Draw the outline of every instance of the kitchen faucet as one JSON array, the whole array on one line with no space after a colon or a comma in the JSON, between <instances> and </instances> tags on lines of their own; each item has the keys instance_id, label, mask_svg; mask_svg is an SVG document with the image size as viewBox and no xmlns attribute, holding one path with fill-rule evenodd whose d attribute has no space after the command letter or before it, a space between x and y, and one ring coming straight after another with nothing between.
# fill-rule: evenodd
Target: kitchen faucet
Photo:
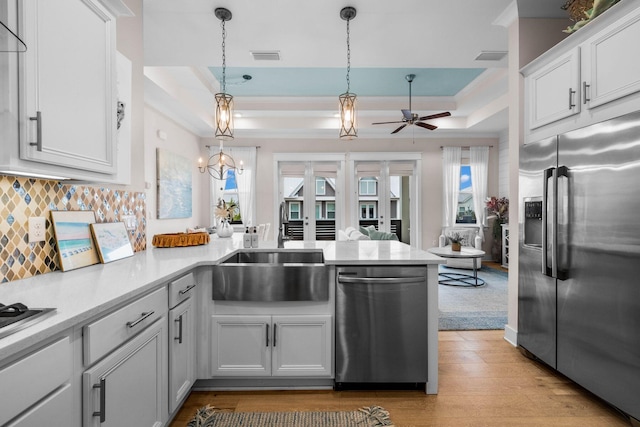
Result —
<instances>
[{"instance_id":1,"label":"kitchen faucet","mask_svg":"<svg viewBox=\"0 0 640 427\"><path fill-rule=\"evenodd\" d=\"M288 216L286 210L286 204L283 200L280 205L279 216L279 221L278 236L277 240L278 244L278 248L284 248L284 240L289 240L285 235L285 226L288 222Z\"/></svg>"}]
</instances>

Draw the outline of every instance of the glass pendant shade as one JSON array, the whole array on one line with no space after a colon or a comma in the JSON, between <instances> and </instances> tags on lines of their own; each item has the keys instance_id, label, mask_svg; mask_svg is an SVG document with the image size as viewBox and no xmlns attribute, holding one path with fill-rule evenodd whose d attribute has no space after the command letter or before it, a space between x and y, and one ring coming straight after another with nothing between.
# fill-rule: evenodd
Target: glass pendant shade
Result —
<instances>
[{"instance_id":1,"label":"glass pendant shade","mask_svg":"<svg viewBox=\"0 0 640 427\"><path fill-rule=\"evenodd\" d=\"M347 92L342 94L339 96L340 120L340 139L351 139L357 137L356 120L356 94Z\"/></svg>"},{"instance_id":2,"label":"glass pendant shade","mask_svg":"<svg viewBox=\"0 0 640 427\"><path fill-rule=\"evenodd\" d=\"M215 114L215 126L216 124L215 137L218 139L226 140L233 139L233 96L225 93L217 93L215 96L216 105Z\"/></svg>"}]
</instances>

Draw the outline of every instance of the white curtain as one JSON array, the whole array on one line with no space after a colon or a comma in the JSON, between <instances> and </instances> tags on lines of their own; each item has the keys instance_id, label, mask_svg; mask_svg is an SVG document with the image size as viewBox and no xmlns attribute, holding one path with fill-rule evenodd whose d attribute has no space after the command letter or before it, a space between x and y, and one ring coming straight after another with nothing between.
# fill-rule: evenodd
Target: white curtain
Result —
<instances>
[{"instance_id":1,"label":"white curtain","mask_svg":"<svg viewBox=\"0 0 640 427\"><path fill-rule=\"evenodd\" d=\"M472 179L472 189L474 209L476 216L476 221L479 226L479 231L484 241L483 225L485 222L485 201L487 197L487 183L488 173L489 147L484 146L478 147L470 147L470 167Z\"/></svg>"},{"instance_id":2,"label":"white curtain","mask_svg":"<svg viewBox=\"0 0 640 427\"><path fill-rule=\"evenodd\" d=\"M255 219L255 202L256 196L255 192L256 184L256 159L257 151L256 147L232 147L228 149L229 153L234 160L237 167L243 162L244 171L240 174L236 173L236 179L238 191L238 201L240 212L244 227L257 225Z\"/></svg>"},{"instance_id":3,"label":"white curtain","mask_svg":"<svg viewBox=\"0 0 640 427\"><path fill-rule=\"evenodd\" d=\"M460 184L461 147L443 147L443 227L449 227L455 225L458 206L458 200Z\"/></svg>"}]
</instances>

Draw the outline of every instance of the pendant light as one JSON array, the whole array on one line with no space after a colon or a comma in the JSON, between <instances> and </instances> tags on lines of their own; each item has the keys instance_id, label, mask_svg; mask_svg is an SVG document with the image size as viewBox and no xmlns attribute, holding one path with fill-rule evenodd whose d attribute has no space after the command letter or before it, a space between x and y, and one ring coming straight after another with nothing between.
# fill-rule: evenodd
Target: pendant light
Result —
<instances>
[{"instance_id":1,"label":"pendant light","mask_svg":"<svg viewBox=\"0 0 640 427\"><path fill-rule=\"evenodd\" d=\"M226 34L225 23L232 19L232 14L227 8L216 8L214 11L216 17L221 20L222 34L222 71L221 92L215 94L215 100L216 104L215 113L215 124L216 126L215 135L216 139L225 140L233 139L233 96L226 93L226 54L225 50Z\"/></svg>"},{"instance_id":2,"label":"pendant light","mask_svg":"<svg viewBox=\"0 0 640 427\"><path fill-rule=\"evenodd\" d=\"M340 12L340 17L347 22L346 32L347 36L347 75L346 73L347 91L339 96L340 118L340 138L349 140L357 137L356 120L356 94L350 92L350 30L349 23L356 15L356 9L353 7L345 7Z\"/></svg>"}]
</instances>

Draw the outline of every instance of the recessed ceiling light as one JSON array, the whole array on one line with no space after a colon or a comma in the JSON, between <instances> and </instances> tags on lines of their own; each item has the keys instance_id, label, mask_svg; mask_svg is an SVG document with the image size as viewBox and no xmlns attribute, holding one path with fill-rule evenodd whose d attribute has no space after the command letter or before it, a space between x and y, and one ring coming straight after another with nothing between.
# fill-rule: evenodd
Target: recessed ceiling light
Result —
<instances>
[{"instance_id":1,"label":"recessed ceiling light","mask_svg":"<svg viewBox=\"0 0 640 427\"><path fill-rule=\"evenodd\" d=\"M507 55L507 51L481 51L481 53L474 59L476 60L491 61L498 61L502 59Z\"/></svg>"}]
</instances>

